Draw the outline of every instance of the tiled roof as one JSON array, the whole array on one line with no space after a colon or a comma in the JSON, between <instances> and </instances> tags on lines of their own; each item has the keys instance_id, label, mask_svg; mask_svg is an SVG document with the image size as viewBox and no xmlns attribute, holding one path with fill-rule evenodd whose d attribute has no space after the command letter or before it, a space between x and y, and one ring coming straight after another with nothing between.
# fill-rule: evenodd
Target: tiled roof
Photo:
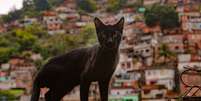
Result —
<instances>
[{"instance_id":1,"label":"tiled roof","mask_svg":"<svg viewBox=\"0 0 201 101\"><path fill-rule=\"evenodd\" d=\"M43 16L56 16L56 12L50 11L45 11L44 13L43 11Z\"/></svg>"}]
</instances>

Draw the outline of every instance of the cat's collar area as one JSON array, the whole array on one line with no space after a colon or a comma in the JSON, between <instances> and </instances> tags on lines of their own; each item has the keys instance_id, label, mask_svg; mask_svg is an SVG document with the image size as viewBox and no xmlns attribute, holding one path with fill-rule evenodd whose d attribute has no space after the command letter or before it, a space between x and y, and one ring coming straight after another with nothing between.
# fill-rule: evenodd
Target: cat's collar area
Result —
<instances>
[{"instance_id":1,"label":"cat's collar area","mask_svg":"<svg viewBox=\"0 0 201 101\"><path fill-rule=\"evenodd\" d=\"M117 47L109 47L101 45L99 45L99 49L103 50L105 52L115 52L113 53L118 52L119 48Z\"/></svg>"}]
</instances>

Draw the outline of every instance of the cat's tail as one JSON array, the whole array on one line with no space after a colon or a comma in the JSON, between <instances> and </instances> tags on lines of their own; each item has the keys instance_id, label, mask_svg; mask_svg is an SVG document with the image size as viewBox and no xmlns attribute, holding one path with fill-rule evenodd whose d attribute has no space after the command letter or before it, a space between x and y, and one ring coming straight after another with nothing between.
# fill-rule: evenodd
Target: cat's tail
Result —
<instances>
[{"instance_id":1,"label":"cat's tail","mask_svg":"<svg viewBox=\"0 0 201 101\"><path fill-rule=\"evenodd\" d=\"M39 100L40 92L40 88L38 79L36 78L34 81L32 91L31 101L38 101Z\"/></svg>"}]
</instances>

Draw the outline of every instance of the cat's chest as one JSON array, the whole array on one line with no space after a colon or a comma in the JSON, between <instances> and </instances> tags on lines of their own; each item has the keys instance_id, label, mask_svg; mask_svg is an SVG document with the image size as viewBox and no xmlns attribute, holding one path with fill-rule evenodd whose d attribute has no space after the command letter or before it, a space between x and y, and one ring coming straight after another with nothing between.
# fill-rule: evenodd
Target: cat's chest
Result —
<instances>
[{"instance_id":1,"label":"cat's chest","mask_svg":"<svg viewBox=\"0 0 201 101\"><path fill-rule=\"evenodd\" d=\"M86 73L85 71L85 76L90 79L93 80L97 80L106 78L110 77L113 73L115 71L118 60L118 56L116 55L112 55L114 56L103 54L105 55L97 56L99 58L94 59L92 63L93 64L88 67L87 67L88 69Z\"/></svg>"}]
</instances>

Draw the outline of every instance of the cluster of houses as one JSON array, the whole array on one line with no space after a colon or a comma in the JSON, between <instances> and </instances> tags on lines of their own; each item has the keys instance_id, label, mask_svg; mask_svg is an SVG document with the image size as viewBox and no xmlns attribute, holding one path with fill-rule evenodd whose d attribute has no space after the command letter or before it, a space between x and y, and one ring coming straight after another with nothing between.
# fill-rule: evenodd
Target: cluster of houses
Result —
<instances>
[{"instance_id":1,"label":"cluster of houses","mask_svg":"<svg viewBox=\"0 0 201 101\"><path fill-rule=\"evenodd\" d=\"M19 57L13 57L7 62L9 63L3 63L1 64L0 73L0 89L3 90L16 89L14 88L21 89L22 89L26 91L26 93L29 93L31 90L33 81L33 77L35 74L37 70L37 69L33 62L39 60L43 58L39 55L41 54L32 54L30 57L30 59Z\"/></svg>"},{"instance_id":2,"label":"cluster of houses","mask_svg":"<svg viewBox=\"0 0 201 101\"><path fill-rule=\"evenodd\" d=\"M0 33L6 32L11 28L16 26L21 27L29 25L36 22L43 24L49 34L64 33L75 34L79 34L81 28L87 24L92 22L94 16L98 16L106 23L112 23L116 21L121 17L124 16L126 21L124 29L124 33L122 38L122 42L120 46L120 60L114 75L111 81L109 99L112 101L137 101L141 100L146 101L165 101L169 98L174 98L185 92L188 88L180 82L180 73L185 70L185 66L197 67L197 68L201 67L201 17L200 0L143 0L145 5L151 5L157 3L174 5L179 15L179 19L181 23L181 27L162 32L160 26L148 27L144 21L143 12L146 8L134 9L133 7L127 6L120 10L118 14L114 14L108 13L104 10L107 0L97 0L98 8L97 12L88 14L80 12L78 12L75 0L64 0L66 1L53 10L43 12L42 17L36 18L29 18L25 17L22 21L16 21L9 24L0 25ZM32 83L33 76L36 71L36 69L33 63L34 59L30 60L18 57L14 57L7 63L1 65L0 72L0 89L23 88L29 91ZM195 78L190 75L183 78L185 81L194 85L199 85L201 78ZM98 95L97 86L94 82L90 95L96 98ZM79 98L78 88L76 88L71 94L64 98L68 100L72 96L75 98ZM128 5L136 2L139 0L127 0ZM33 58L38 59L42 58L38 54L34 54ZM166 52L164 56L161 52Z\"/></svg>"},{"instance_id":3,"label":"cluster of houses","mask_svg":"<svg viewBox=\"0 0 201 101\"><path fill-rule=\"evenodd\" d=\"M3 33L13 29L11 28L22 28L31 24L38 23L42 25L43 25L44 28L50 35L60 33L64 33L75 34L79 33L79 29L88 23L88 22L93 20L89 15L81 14L79 14L77 10L76 1L74 0L64 0L64 3L63 3L57 7L54 8L54 10L44 11L40 16L32 18L26 17L24 19L18 20L5 24L0 24L0 33Z\"/></svg>"},{"instance_id":4,"label":"cluster of houses","mask_svg":"<svg viewBox=\"0 0 201 101\"><path fill-rule=\"evenodd\" d=\"M112 96L116 96L118 99L120 95L129 96L135 96L129 99L135 99L136 95L144 101L166 101L169 99L177 97L182 94L188 89L180 80L180 74L186 69L183 67L188 66L198 68L200 68L201 58L200 49L201 51L201 41L200 10L199 6L201 1L191 0L164 0L160 3L168 3L176 5L176 9L179 15L179 18L181 23L181 27L173 29L163 32L160 30L160 26L150 27L146 26L143 20L138 20L138 22L135 18L133 23L126 23L125 28L123 39L120 48L120 60L111 88L110 92ZM182 78L186 83L193 85L198 86L201 78L189 75ZM165 51L170 53L168 58L160 53ZM157 2L157 0L146 0L150 2ZM137 101L136 99L131 101ZM196 94L199 96L201 94ZM137 15L140 16L140 14Z\"/></svg>"}]
</instances>

